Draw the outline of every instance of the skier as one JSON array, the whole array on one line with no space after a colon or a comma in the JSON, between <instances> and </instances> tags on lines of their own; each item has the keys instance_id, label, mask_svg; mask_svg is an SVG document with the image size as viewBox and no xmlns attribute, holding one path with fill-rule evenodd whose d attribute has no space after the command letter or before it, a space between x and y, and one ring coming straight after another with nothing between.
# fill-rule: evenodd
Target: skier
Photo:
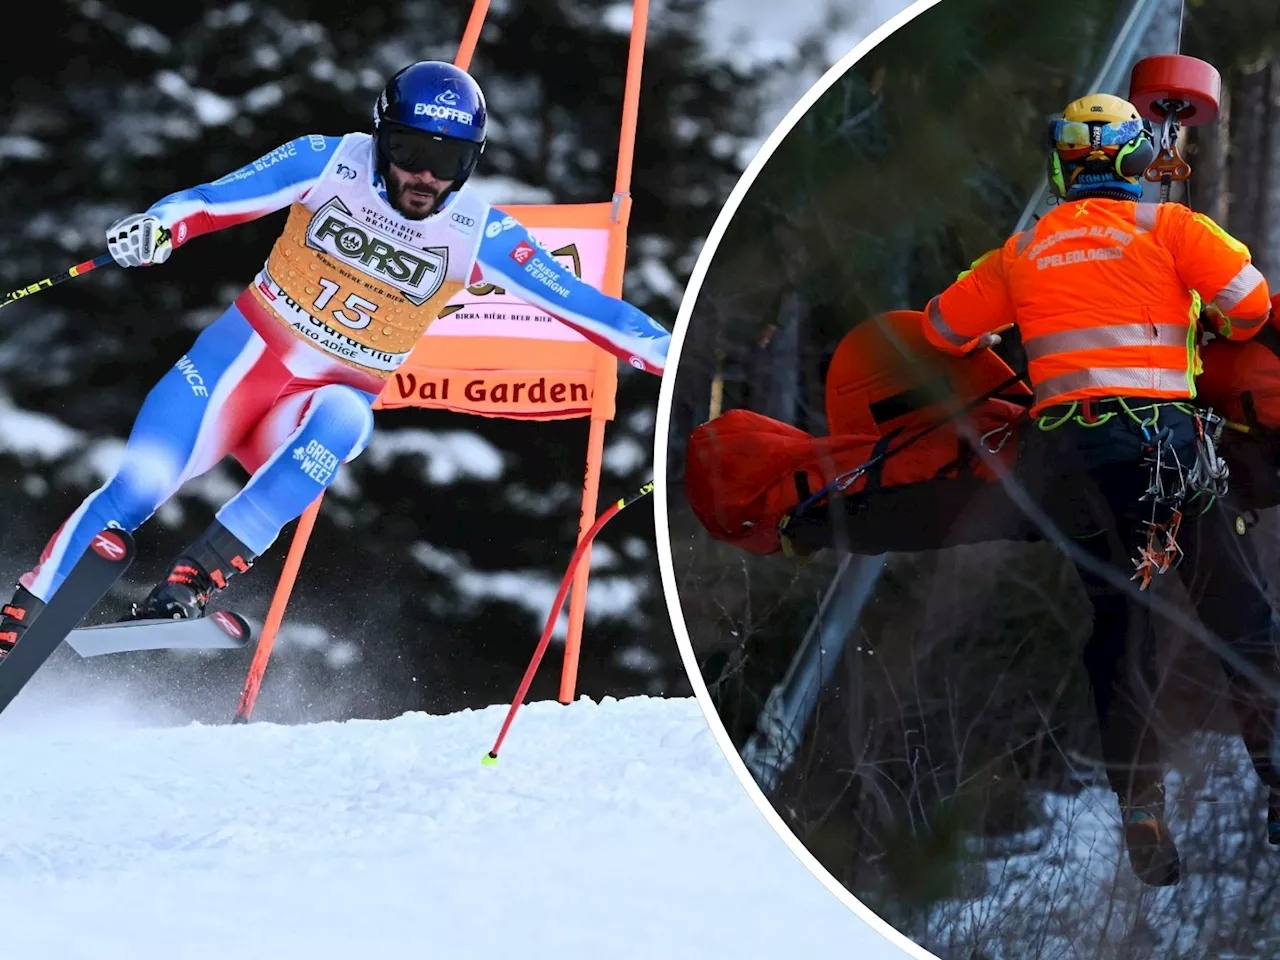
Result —
<instances>
[{"instance_id":1,"label":"skier","mask_svg":"<svg viewBox=\"0 0 1280 960\"><path fill-rule=\"evenodd\" d=\"M252 474L244 488L221 508L211 526L185 549L142 603L134 605L130 619L188 619L202 616L208 599L268 549L281 531L328 487L340 466L362 453L373 431L372 403L455 293L483 278L539 307L638 369L661 375L670 338L668 332L644 313L583 283L551 257L521 224L493 209L465 187L487 144L485 96L471 75L448 63L421 60L393 75L373 106L373 133L298 137L223 178L166 196L145 211L114 222L107 231L108 249L122 267L157 265L195 237L289 208L288 220L263 267L250 285L153 388L142 405L116 475L88 497L50 539L34 569L24 574L0 617L0 660L15 647L98 532L110 526L133 532L184 484L231 454Z\"/></svg>"},{"instance_id":2,"label":"skier","mask_svg":"<svg viewBox=\"0 0 1280 960\"><path fill-rule=\"evenodd\" d=\"M1139 580L1168 567L1179 551L1175 539L1184 504L1179 493L1186 479L1181 466L1198 463L1202 422L1191 405L1198 364L1196 338L1201 296L1211 309L1203 315L1226 340L1246 340L1262 329L1270 313L1268 285L1245 247L1211 220L1178 204L1143 204L1141 177L1156 155L1151 129L1133 105L1115 96L1096 94L1072 102L1049 129L1049 180L1061 203L1029 229L1012 237L927 305L923 330L930 343L947 352L963 354L998 341L997 328L1017 326L1028 358L1035 428L1026 431L1020 470L1058 526L1085 521L1093 536L1080 542L1111 574L1100 574L1096 564L1077 564L1094 609L1093 629L1084 651L1112 787L1120 801L1131 866L1143 881L1160 886L1178 882L1179 858L1164 819L1164 793L1156 738L1148 716L1156 684L1149 611L1129 591L1118 588L1137 568ZM1201 617L1233 642L1263 647L1270 629L1269 609L1259 593L1249 604L1240 600L1241 566L1197 560L1193 569L1210 581L1199 588ZM1257 565L1224 527L1224 514L1213 511L1186 531L1190 553L1239 554L1245 567ZM1259 763L1259 776L1274 781L1270 763Z\"/></svg>"}]
</instances>

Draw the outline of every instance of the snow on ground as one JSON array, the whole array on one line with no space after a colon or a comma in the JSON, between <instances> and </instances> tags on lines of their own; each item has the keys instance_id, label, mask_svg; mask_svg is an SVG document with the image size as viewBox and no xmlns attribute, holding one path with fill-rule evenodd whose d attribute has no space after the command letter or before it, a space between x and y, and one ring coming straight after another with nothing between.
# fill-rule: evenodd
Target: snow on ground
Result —
<instances>
[{"instance_id":1,"label":"snow on ground","mask_svg":"<svg viewBox=\"0 0 1280 960\"><path fill-rule=\"evenodd\" d=\"M1170 830L1178 843L1184 876L1178 887L1146 888L1132 876L1121 842L1116 797L1106 787L1090 787L1073 796L1045 794L1040 799L1046 825L1008 842L1009 854L989 861L985 871L988 888L984 895L940 905L930 921L930 943L952 947L980 945L987 960L1063 960L1085 956L1101 958L1132 956L1125 947L1149 951L1141 956L1243 958L1278 956L1280 939L1280 852L1265 842L1265 796L1239 739L1214 734L1194 738L1188 758L1166 778Z\"/></svg>"},{"instance_id":2,"label":"snow on ground","mask_svg":"<svg viewBox=\"0 0 1280 960\"><path fill-rule=\"evenodd\" d=\"M127 960L423 958L767 958L842 954L873 960L904 957L824 890L776 836L749 800L716 746L695 701L641 698L527 706L517 718L496 768L480 765L506 713L503 706L442 716L410 713L394 720L299 725L153 726L144 708L66 703L47 689L26 692L0 720L0 896L5 960Z\"/></svg>"}]
</instances>

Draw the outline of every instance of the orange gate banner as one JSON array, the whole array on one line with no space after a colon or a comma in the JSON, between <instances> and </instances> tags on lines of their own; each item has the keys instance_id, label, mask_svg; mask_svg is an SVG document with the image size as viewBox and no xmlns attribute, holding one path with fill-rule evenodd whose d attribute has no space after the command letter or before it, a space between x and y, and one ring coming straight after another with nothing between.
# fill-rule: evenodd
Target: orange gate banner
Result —
<instances>
[{"instance_id":1,"label":"orange gate banner","mask_svg":"<svg viewBox=\"0 0 1280 960\"><path fill-rule=\"evenodd\" d=\"M404 364L395 373L378 399L378 408L425 407L483 416L535 420L577 418L614 419L617 376L617 361L572 328L496 286L482 282L462 290L427 331ZM605 290L611 238L614 234L613 203L575 205L498 207L502 212L521 221L555 258L584 282Z\"/></svg>"}]
</instances>

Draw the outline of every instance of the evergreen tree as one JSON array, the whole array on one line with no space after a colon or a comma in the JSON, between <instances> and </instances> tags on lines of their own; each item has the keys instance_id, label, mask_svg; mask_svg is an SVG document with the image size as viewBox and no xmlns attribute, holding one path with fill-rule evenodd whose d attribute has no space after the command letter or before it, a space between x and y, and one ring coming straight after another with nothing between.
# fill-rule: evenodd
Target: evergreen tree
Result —
<instances>
[{"instance_id":1,"label":"evergreen tree","mask_svg":"<svg viewBox=\"0 0 1280 960\"><path fill-rule=\"evenodd\" d=\"M368 130L372 103L388 75L417 58L453 59L469 3L378 0L360 5L263 0L217 7L86 1L32 7L23 28L49 40L39 61L5 62L0 194L7 228L0 242L0 276L8 289L102 252L106 224L175 190L217 178L297 136ZM289 626L260 700L264 719L284 702L289 670L304 671L327 690L290 716L374 716L502 702L514 693L575 542L587 427L585 421L536 425L420 411L380 412L379 433L326 498L286 621ZM148 389L251 279L285 220L282 212L191 242L160 268L128 271L106 268L7 309L0 368L9 417L0 444L0 478L8 488L9 518L0 537L6 578L29 567L53 529L102 478ZM494 5L471 67L489 96L491 141L476 182L497 200L608 201L613 192L629 22L609 0L540 0ZM759 76L711 61L700 44L704 0L676 0L653 6L636 153L627 297L670 326L701 238L738 175L737 152L755 136ZM599 538L580 686L590 696L687 690L662 601L648 504L626 511ZM130 581L98 614L104 618L138 597L246 477L230 460L187 488L140 533L141 556ZM148 690L181 685L175 699L203 710L201 690L216 691L208 715L226 717L248 661L247 653L196 659L157 655L75 667L78 675L133 670ZM623 368L616 421L608 429L602 506L649 477L658 380ZM227 593L225 602L263 616L292 532L289 526L270 555ZM558 666L552 651L533 696L553 696Z\"/></svg>"}]
</instances>

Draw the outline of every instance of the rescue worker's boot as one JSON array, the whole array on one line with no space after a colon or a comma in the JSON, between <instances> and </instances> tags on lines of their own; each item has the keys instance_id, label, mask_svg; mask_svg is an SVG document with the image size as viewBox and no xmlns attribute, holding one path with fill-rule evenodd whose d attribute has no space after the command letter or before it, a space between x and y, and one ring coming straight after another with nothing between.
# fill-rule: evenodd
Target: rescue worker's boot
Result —
<instances>
[{"instance_id":1,"label":"rescue worker's boot","mask_svg":"<svg viewBox=\"0 0 1280 960\"><path fill-rule=\"evenodd\" d=\"M170 567L164 580L154 588L144 601L134 605L128 620L169 619L192 619L202 617L211 595L225 587L232 576L247 571L256 557L216 520L208 530L192 543Z\"/></svg>"},{"instance_id":2,"label":"rescue worker's boot","mask_svg":"<svg viewBox=\"0 0 1280 960\"><path fill-rule=\"evenodd\" d=\"M17 643L32 621L45 607L45 603L33 595L25 587L18 585L11 599L0 611L0 660L4 659Z\"/></svg>"},{"instance_id":3,"label":"rescue worker's boot","mask_svg":"<svg viewBox=\"0 0 1280 960\"><path fill-rule=\"evenodd\" d=\"M1127 804L1122 799L1121 808L1125 842L1130 863L1135 874L1143 883L1154 886L1172 886L1180 881L1180 862L1178 852L1164 817L1164 800L1162 792L1159 797L1144 797L1144 802Z\"/></svg>"}]
</instances>

